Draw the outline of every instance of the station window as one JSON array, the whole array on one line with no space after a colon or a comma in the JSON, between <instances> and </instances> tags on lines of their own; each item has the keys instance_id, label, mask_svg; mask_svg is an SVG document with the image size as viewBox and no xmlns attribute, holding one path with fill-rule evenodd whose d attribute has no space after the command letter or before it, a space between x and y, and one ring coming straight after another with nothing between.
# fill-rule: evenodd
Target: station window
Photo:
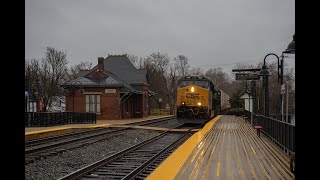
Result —
<instances>
[{"instance_id":1,"label":"station window","mask_svg":"<svg viewBox=\"0 0 320 180\"><path fill-rule=\"evenodd\" d=\"M90 94L91 95L86 95L86 112L91 112L100 113L100 95Z\"/></svg>"}]
</instances>

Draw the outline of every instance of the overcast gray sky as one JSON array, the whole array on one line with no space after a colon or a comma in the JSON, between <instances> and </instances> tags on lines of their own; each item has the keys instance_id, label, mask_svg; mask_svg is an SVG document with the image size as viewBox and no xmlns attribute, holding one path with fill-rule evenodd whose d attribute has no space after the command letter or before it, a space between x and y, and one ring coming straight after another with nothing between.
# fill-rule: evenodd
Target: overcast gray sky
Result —
<instances>
[{"instance_id":1,"label":"overcast gray sky","mask_svg":"<svg viewBox=\"0 0 320 180\"><path fill-rule=\"evenodd\" d=\"M109 54L131 54L144 57L154 52L168 53L172 57L182 54L188 56L192 67L208 68L213 67L221 67L226 71L230 72L235 63L250 64L256 64L263 61L264 56L269 53L281 54L292 40L292 36L295 32L295 0L289 0L53 0L25 0L25 59L43 57L47 46L66 51L68 60L70 65L78 64L82 61L97 63L97 57L105 57ZM292 55L288 59L289 64L293 64L295 59ZM272 62L276 58L271 56L267 62Z\"/></svg>"}]
</instances>

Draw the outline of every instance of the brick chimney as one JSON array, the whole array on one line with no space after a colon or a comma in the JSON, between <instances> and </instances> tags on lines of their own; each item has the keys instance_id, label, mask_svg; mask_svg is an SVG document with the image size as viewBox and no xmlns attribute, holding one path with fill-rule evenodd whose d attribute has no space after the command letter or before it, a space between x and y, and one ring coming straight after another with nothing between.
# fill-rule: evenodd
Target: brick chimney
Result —
<instances>
[{"instance_id":1,"label":"brick chimney","mask_svg":"<svg viewBox=\"0 0 320 180\"><path fill-rule=\"evenodd\" d=\"M98 69L100 70L104 70L104 58L102 57L98 57Z\"/></svg>"}]
</instances>

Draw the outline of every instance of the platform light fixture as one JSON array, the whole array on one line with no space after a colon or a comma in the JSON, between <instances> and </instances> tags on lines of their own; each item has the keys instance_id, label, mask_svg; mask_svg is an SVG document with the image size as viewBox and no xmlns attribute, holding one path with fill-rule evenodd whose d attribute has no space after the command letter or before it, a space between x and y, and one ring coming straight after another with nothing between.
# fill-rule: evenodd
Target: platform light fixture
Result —
<instances>
[{"instance_id":1,"label":"platform light fixture","mask_svg":"<svg viewBox=\"0 0 320 180\"><path fill-rule=\"evenodd\" d=\"M280 61L278 56L276 54L272 53L267 54L264 58L264 62L262 68L259 73L258 76L262 76L263 78L264 86L265 98L265 116L269 116L269 108L268 81L268 76L272 75L271 74L267 69L265 62L267 56L272 55L276 56L277 57L278 65L278 83L280 79L281 86L283 86L283 66L284 53L291 54L295 54L295 35L294 33L292 42L288 45L286 50L282 52L281 61ZM283 93L281 96L281 103L282 101L281 110L282 118L281 118L283 121Z\"/></svg>"},{"instance_id":2,"label":"platform light fixture","mask_svg":"<svg viewBox=\"0 0 320 180\"><path fill-rule=\"evenodd\" d=\"M265 116L269 116L269 100L268 83L268 76L272 75L271 74L267 69L266 64L266 58L271 55L272 55L276 56L278 63L278 78L279 76L280 63L279 58L276 54L272 53L268 53L264 58L263 64L262 68L259 73L258 76L262 76L263 78L264 94L264 114Z\"/></svg>"}]
</instances>

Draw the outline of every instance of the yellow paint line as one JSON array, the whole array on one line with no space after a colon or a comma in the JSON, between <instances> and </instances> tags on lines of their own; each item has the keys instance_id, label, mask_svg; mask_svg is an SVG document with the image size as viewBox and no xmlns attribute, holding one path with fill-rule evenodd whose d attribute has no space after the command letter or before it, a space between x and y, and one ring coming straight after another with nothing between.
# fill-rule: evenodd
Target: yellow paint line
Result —
<instances>
[{"instance_id":1,"label":"yellow paint line","mask_svg":"<svg viewBox=\"0 0 320 180\"><path fill-rule=\"evenodd\" d=\"M25 135L37 134L41 133L45 133L50 132L63 130L70 129L80 129L91 128L104 127L111 126L111 124L101 124L99 125L88 126L84 126L72 127L74 126L67 127L53 128L41 130L37 130L33 131L25 132Z\"/></svg>"},{"instance_id":2,"label":"yellow paint line","mask_svg":"<svg viewBox=\"0 0 320 180\"><path fill-rule=\"evenodd\" d=\"M256 153L253 147L251 145L251 148L254 153L255 155Z\"/></svg>"},{"instance_id":3,"label":"yellow paint line","mask_svg":"<svg viewBox=\"0 0 320 180\"><path fill-rule=\"evenodd\" d=\"M158 130L160 130L165 131L170 129L168 128L155 127L147 126L132 126L132 128L143 129Z\"/></svg>"},{"instance_id":4,"label":"yellow paint line","mask_svg":"<svg viewBox=\"0 0 320 180\"><path fill-rule=\"evenodd\" d=\"M223 137L221 147L219 151L218 160L217 177L218 176L219 176L220 167L219 169L220 166L220 163L221 155L224 143L225 137L225 132L224 130Z\"/></svg>"},{"instance_id":5,"label":"yellow paint line","mask_svg":"<svg viewBox=\"0 0 320 180\"><path fill-rule=\"evenodd\" d=\"M242 179L245 179L244 175L240 161L240 158L238 150L238 145L237 147L238 142L235 134L234 136L236 148L237 157L238 161L238 164L240 168L240 172L242 176Z\"/></svg>"},{"instance_id":6,"label":"yellow paint line","mask_svg":"<svg viewBox=\"0 0 320 180\"><path fill-rule=\"evenodd\" d=\"M256 157L260 166L264 172L268 179L270 179L270 176L262 164L258 158L256 154L255 155Z\"/></svg>"},{"instance_id":7,"label":"yellow paint line","mask_svg":"<svg viewBox=\"0 0 320 180\"><path fill-rule=\"evenodd\" d=\"M257 139L252 136L254 135L250 134L250 136L253 141L260 150L265 158L269 163L274 171L278 174L279 177L281 177L281 179L284 179L284 176L283 175L279 173L278 169L277 169L274 167L272 161L271 163L271 159L265 154L266 149L265 151L266 147L263 149L262 146L264 145L260 146ZM260 139L260 142L264 141ZM248 127L247 130L249 131Z\"/></svg>"},{"instance_id":8,"label":"yellow paint line","mask_svg":"<svg viewBox=\"0 0 320 180\"><path fill-rule=\"evenodd\" d=\"M220 169L220 162L218 162L217 170L216 175L218 177L219 177Z\"/></svg>"},{"instance_id":9,"label":"yellow paint line","mask_svg":"<svg viewBox=\"0 0 320 180\"><path fill-rule=\"evenodd\" d=\"M206 136L209 135L207 134L213 130L212 128L213 124L210 128L211 129L204 129L208 131L207 132L203 134L201 130L199 133L200 133L199 135L201 139L200 143L198 143L199 145L197 147L196 151L188 157L192 156L191 157L193 158L187 158L187 159L184 164L182 169L180 170L178 175L177 175L174 177L180 179L180 175L184 174L184 173L186 170L195 159L201 151L204 146L204 141L208 141L207 140Z\"/></svg>"},{"instance_id":10,"label":"yellow paint line","mask_svg":"<svg viewBox=\"0 0 320 180\"><path fill-rule=\"evenodd\" d=\"M200 141L202 141L203 137L211 128L218 119L220 119L221 115L219 115L213 119L206 124L203 129L196 133L192 136L184 143L169 156L164 162L160 164L158 168L153 171L146 179L152 180L155 179L163 180L164 179L174 179L174 178L181 168L194 149Z\"/></svg>"},{"instance_id":11,"label":"yellow paint line","mask_svg":"<svg viewBox=\"0 0 320 180\"><path fill-rule=\"evenodd\" d=\"M55 128L53 129L39 130L33 131L25 132L25 135L37 134L40 133L49 132L61 130L69 129L71 128Z\"/></svg>"},{"instance_id":12,"label":"yellow paint line","mask_svg":"<svg viewBox=\"0 0 320 180\"><path fill-rule=\"evenodd\" d=\"M211 163L211 158L214 153L217 143L219 140L221 133L220 134L221 129L219 130L217 130L218 137L216 139L218 140L216 140L213 148L210 154L208 160L209 158L209 161L206 166L205 173L204 171L202 178L200 179L207 179L207 177L208 169Z\"/></svg>"},{"instance_id":13,"label":"yellow paint line","mask_svg":"<svg viewBox=\"0 0 320 180\"><path fill-rule=\"evenodd\" d=\"M231 136L231 132L229 132L228 148L228 172L230 179L232 176L232 171L230 167L231 165L230 158L231 160L231 153L230 146L231 142L230 144L231 139L230 141Z\"/></svg>"},{"instance_id":14,"label":"yellow paint line","mask_svg":"<svg viewBox=\"0 0 320 180\"><path fill-rule=\"evenodd\" d=\"M204 159L204 155L208 153L207 152L209 149L209 147L214 139L215 134L216 136L217 131L213 132L214 130L214 128L211 128L210 132L212 133L207 133L207 137L203 137L205 138L203 139L207 141L204 143L206 146L207 147L203 147L202 153L200 154L200 158L197 159L195 166L193 166L193 169L190 176L191 177L197 176L194 174L197 173L197 169L198 170L200 165L205 164L203 163ZM185 170L185 169L184 167L183 171L179 171L182 172L179 174L183 174ZM184 166L187 167L189 167L189 165Z\"/></svg>"},{"instance_id":15,"label":"yellow paint line","mask_svg":"<svg viewBox=\"0 0 320 180\"><path fill-rule=\"evenodd\" d=\"M295 175L287 168L288 167L284 165L282 160L279 159L273 152L273 150L277 151L280 156L285 159L287 158L287 156L283 154L283 152L274 144L273 144L268 138L266 143L264 140L262 140L261 141L265 146L267 150L271 153L273 157L277 159L280 164L286 171L289 175L293 177ZM251 129L251 133L252 132L255 130ZM270 150L271 148L272 150L272 151ZM261 140L262 138L263 138L262 136ZM268 142L268 146L267 144ZM272 147L269 147L270 146Z\"/></svg>"},{"instance_id":16,"label":"yellow paint line","mask_svg":"<svg viewBox=\"0 0 320 180\"><path fill-rule=\"evenodd\" d=\"M246 156L246 158L249 164L251 170L256 180L257 179L258 179L253 168L251 163L250 162L250 158L249 160L248 154L244 145L243 139L241 137L239 133L238 132L241 142L242 142L242 146Z\"/></svg>"},{"instance_id":17,"label":"yellow paint line","mask_svg":"<svg viewBox=\"0 0 320 180\"><path fill-rule=\"evenodd\" d=\"M271 148L266 144L267 142L262 141L269 153L271 153L271 154L276 160L285 170L289 175L293 177L295 175L287 168L288 167L284 165L282 161L283 160L281 160L272 152L273 151L269 149ZM282 153L284 152L279 152Z\"/></svg>"},{"instance_id":18,"label":"yellow paint line","mask_svg":"<svg viewBox=\"0 0 320 180\"><path fill-rule=\"evenodd\" d=\"M198 145L196 151L188 157L192 156L191 157L193 158L188 158L185 162L183 168L178 172L180 172L177 176L176 174L176 178L180 179L180 175L182 175L190 165L193 161L194 163L195 158L199 156L198 155L201 151L203 148L205 144L204 141L208 139L204 138L207 134L207 133L211 131L213 129L210 129L205 135L200 138L202 139ZM197 163L199 160L200 159L197 159Z\"/></svg>"},{"instance_id":19,"label":"yellow paint line","mask_svg":"<svg viewBox=\"0 0 320 180\"><path fill-rule=\"evenodd\" d=\"M25 135L29 135L33 134L49 132L68 129L72 129L89 128L104 127L111 126L115 126L119 127L119 126L128 124L129 122L128 123L112 124L106 123L100 124L89 126L72 126L68 127L52 128L42 130L38 130L25 132ZM148 119L143 119L137 122L153 120L163 118L172 117L172 115L170 115L166 116L156 117ZM101 120L96 120L99 121Z\"/></svg>"},{"instance_id":20,"label":"yellow paint line","mask_svg":"<svg viewBox=\"0 0 320 180\"><path fill-rule=\"evenodd\" d=\"M246 141L247 141L249 146L250 146L254 153L254 155L256 158L260 166L264 173L267 177L269 180L270 178L270 176L260 161L257 155L254 150L250 141L246 135L245 138L246 136ZM244 130L246 130L245 127Z\"/></svg>"},{"instance_id":21,"label":"yellow paint line","mask_svg":"<svg viewBox=\"0 0 320 180\"><path fill-rule=\"evenodd\" d=\"M184 162L186 163L184 163L185 165L181 171L181 174L185 173L184 172L189 166L193 161L194 163L195 158L199 156L197 155L201 152L203 145L204 145L202 141L201 141L197 147L196 152L195 150L194 154L190 154L190 156L192 156L191 160L189 159L190 160L186 159L188 160Z\"/></svg>"}]
</instances>

